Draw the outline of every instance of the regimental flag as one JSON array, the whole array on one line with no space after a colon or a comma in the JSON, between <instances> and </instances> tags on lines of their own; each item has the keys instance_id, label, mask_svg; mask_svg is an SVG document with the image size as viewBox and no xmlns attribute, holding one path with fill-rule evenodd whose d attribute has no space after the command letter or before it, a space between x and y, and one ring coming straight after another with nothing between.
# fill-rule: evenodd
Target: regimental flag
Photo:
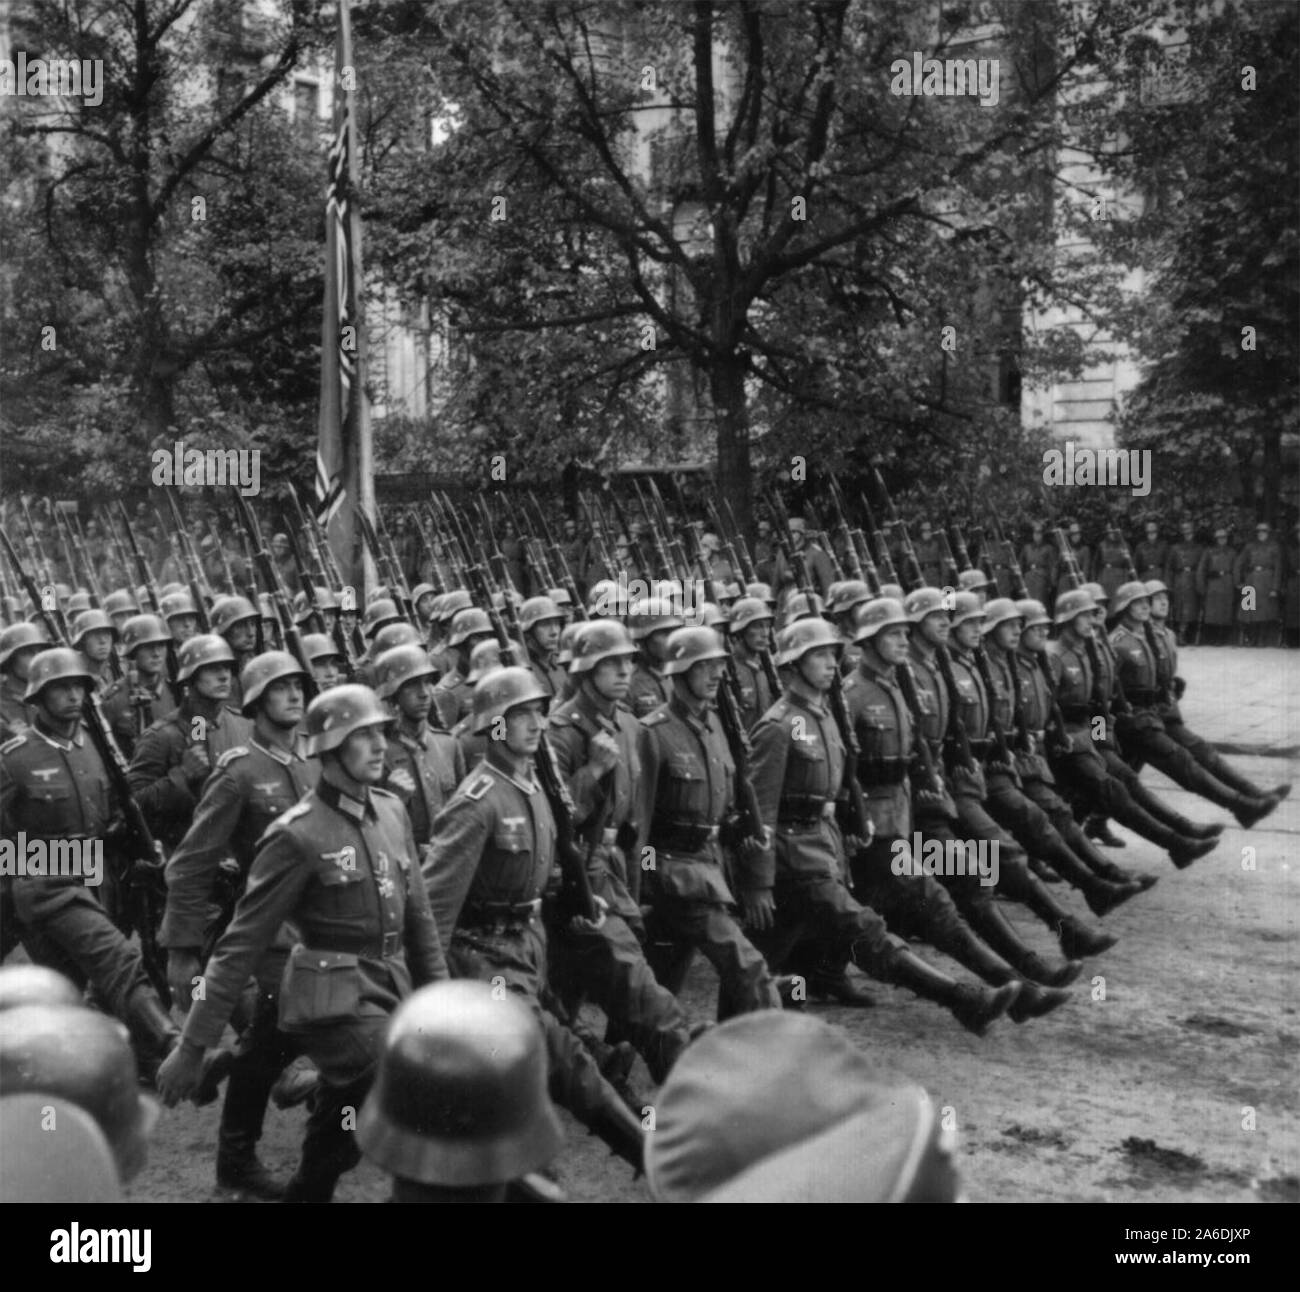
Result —
<instances>
[{"instance_id":1,"label":"regimental flag","mask_svg":"<svg viewBox=\"0 0 1300 1292\"><path fill-rule=\"evenodd\" d=\"M359 298L362 280L360 219L353 200L357 184L357 153L354 93L357 79L353 62L348 0L340 0L333 96L333 136L329 152L326 209L326 252L316 488L317 513L344 576L360 587L357 565L355 507L363 505L362 484L370 463L369 412L363 386L364 365L363 332Z\"/></svg>"}]
</instances>

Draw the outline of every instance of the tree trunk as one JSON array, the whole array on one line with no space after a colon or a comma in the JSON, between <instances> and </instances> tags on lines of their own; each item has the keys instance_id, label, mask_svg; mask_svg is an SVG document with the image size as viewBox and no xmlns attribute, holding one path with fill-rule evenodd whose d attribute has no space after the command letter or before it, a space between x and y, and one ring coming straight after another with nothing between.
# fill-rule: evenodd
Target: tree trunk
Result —
<instances>
[{"instance_id":1,"label":"tree trunk","mask_svg":"<svg viewBox=\"0 0 1300 1292\"><path fill-rule=\"evenodd\" d=\"M750 445L744 366L736 356L732 355L715 361L709 369L710 390L716 438L718 483L720 491L729 504L738 524L752 538Z\"/></svg>"}]
</instances>

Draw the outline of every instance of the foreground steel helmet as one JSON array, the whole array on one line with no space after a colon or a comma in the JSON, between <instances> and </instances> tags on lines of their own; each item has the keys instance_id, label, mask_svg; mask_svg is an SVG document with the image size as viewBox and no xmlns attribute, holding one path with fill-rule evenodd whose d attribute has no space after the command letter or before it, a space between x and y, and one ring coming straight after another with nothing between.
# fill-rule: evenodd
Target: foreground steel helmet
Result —
<instances>
[{"instance_id":1,"label":"foreground steel helmet","mask_svg":"<svg viewBox=\"0 0 1300 1292\"><path fill-rule=\"evenodd\" d=\"M384 651L375 660L375 689L382 699L392 699L404 683L423 677L436 678L437 672L423 646L417 643L405 643Z\"/></svg>"},{"instance_id":2,"label":"foreground steel helmet","mask_svg":"<svg viewBox=\"0 0 1300 1292\"><path fill-rule=\"evenodd\" d=\"M109 631L116 642L120 635L119 630L104 610L90 609L79 614L73 623L71 631L71 645L77 649L87 634L93 631Z\"/></svg>"},{"instance_id":3,"label":"foreground steel helmet","mask_svg":"<svg viewBox=\"0 0 1300 1292\"><path fill-rule=\"evenodd\" d=\"M131 592L126 589L119 589L110 593L105 597L102 608L108 615L129 614L135 614L138 609L137 603Z\"/></svg>"},{"instance_id":4,"label":"foreground steel helmet","mask_svg":"<svg viewBox=\"0 0 1300 1292\"><path fill-rule=\"evenodd\" d=\"M869 639L886 629L894 627L909 627L911 623L899 599L880 597L855 610L851 639L855 644Z\"/></svg>"},{"instance_id":5,"label":"foreground steel helmet","mask_svg":"<svg viewBox=\"0 0 1300 1292\"><path fill-rule=\"evenodd\" d=\"M722 638L717 631L708 627L686 627L673 630L667 641L667 659L663 666L663 674L668 675L684 674L696 663L703 661L728 658L728 654Z\"/></svg>"},{"instance_id":6,"label":"foreground steel helmet","mask_svg":"<svg viewBox=\"0 0 1300 1292\"><path fill-rule=\"evenodd\" d=\"M223 635L238 622L260 619L262 613L243 596L222 596L214 603L210 616L211 631L216 634Z\"/></svg>"},{"instance_id":7,"label":"foreground steel helmet","mask_svg":"<svg viewBox=\"0 0 1300 1292\"><path fill-rule=\"evenodd\" d=\"M123 650L128 657L139 647L145 645L165 645L171 641L171 635L162 619L151 614L140 614L127 619L121 630Z\"/></svg>"},{"instance_id":8,"label":"foreground steel helmet","mask_svg":"<svg viewBox=\"0 0 1300 1292\"><path fill-rule=\"evenodd\" d=\"M472 636L495 633L487 612L472 606L457 612L451 623L447 641L448 646L459 646Z\"/></svg>"},{"instance_id":9,"label":"foreground steel helmet","mask_svg":"<svg viewBox=\"0 0 1300 1292\"><path fill-rule=\"evenodd\" d=\"M529 597L521 604L518 613L520 631L526 632L536 624L550 620L564 621L565 615L552 595Z\"/></svg>"},{"instance_id":10,"label":"foreground steel helmet","mask_svg":"<svg viewBox=\"0 0 1300 1292\"><path fill-rule=\"evenodd\" d=\"M988 603L984 608L984 613L986 620L982 627L982 632L986 635L992 633L1000 624L1014 620L1020 620L1022 616L1016 602L1008 598L996 598Z\"/></svg>"},{"instance_id":11,"label":"foreground steel helmet","mask_svg":"<svg viewBox=\"0 0 1300 1292\"><path fill-rule=\"evenodd\" d=\"M90 1114L76 1104L43 1092L6 1095L0 1102L0 1141L5 1147L5 1167L0 1173L0 1203L92 1204L121 1202L123 1198L117 1163L106 1136Z\"/></svg>"},{"instance_id":12,"label":"foreground steel helmet","mask_svg":"<svg viewBox=\"0 0 1300 1292\"><path fill-rule=\"evenodd\" d=\"M1024 622L1024 627L1028 629L1037 626L1050 626L1052 620L1045 607L1041 602L1033 599L1024 599L1016 602L1017 609Z\"/></svg>"},{"instance_id":13,"label":"foreground steel helmet","mask_svg":"<svg viewBox=\"0 0 1300 1292\"><path fill-rule=\"evenodd\" d=\"M86 658L75 650L63 647L56 647L41 651L32 660L23 701L35 700L43 688L55 682L72 680L81 681L90 691L96 687L96 679L88 672Z\"/></svg>"},{"instance_id":14,"label":"foreground steel helmet","mask_svg":"<svg viewBox=\"0 0 1300 1292\"><path fill-rule=\"evenodd\" d=\"M469 608L474 604L468 591L461 589L454 589L445 594L436 616L439 622L445 625L450 622L459 611Z\"/></svg>"},{"instance_id":15,"label":"foreground steel helmet","mask_svg":"<svg viewBox=\"0 0 1300 1292\"><path fill-rule=\"evenodd\" d=\"M828 590L826 613L836 616L850 612L857 606L863 604L872 599L872 595L866 583L857 579L847 579L832 584Z\"/></svg>"},{"instance_id":16,"label":"foreground steel helmet","mask_svg":"<svg viewBox=\"0 0 1300 1292\"><path fill-rule=\"evenodd\" d=\"M376 658L381 654L400 646L421 643L422 639L418 630L403 619L402 621L385 625L374 635L370 649L372 656Z\"/></svg>"},{"instance_id":17,"label":"foreground steel helmet","mask_svg":"<svg viewBox=\"0 0 1300 1292\"><path fill-rule=\"evenodd\" d=\"M308 705L305 721L308 756L317 756L337 748L354 732L363 728L390 725L392 718L371 688L358 684L345 684L325 690Z\"/></svg>"},{"instance_id":18,"label":"foreground steel helmet","mask_svg":"<svg viewBox=\"0 0 1300 1292\"><path fill-rule=\"evenodd\" d=\"M26 1005L59 1005L80 1006L83 1000L82 993L73 982L60 973L46 967L28 963L16 964L0 967L0 1011Z\"/></svg>"},{"instance_id":19,"label":"foreground steel helmet","mask_svg":"<svg viewBox=\"0 0 1300 1292\"><path fill-rule=\"evenodd\" d=\"M240 673L241 712L246 716L251 716L261 695L271 683L289 677L305 678L304 669L290 652L274 650L265 652L252 658Z\"/></svg>"},{"instance_id":20,"label":"foreground steel helmet","mask_svg":"<svg viewBox=\"0 0 1300 1292\"><path fill-rule=\"evenodd\" d=\"M333 639L325 634L313 633L302 637L303 650L309 663L326 658L341 658L341 653Z\"/></svg>"},{"instance_id":21,"label":"foreground steel helmet","mask_svg":"<svg viewBox=\"0 0 1300 1292\"><path fill-rule=\"evenodd\" d=\"M188 682L198 669L205 666L226 663L234 666L235 658L231 648L224 637L209 633L195 635L181 645L177 654L177 682Z\"/></svg>"},{"instance_id":22,"label":"foreground steel helmet","mask_svg":"<svg viewBox=\"0 0 1300 1292\"><path fill-rule=\"evenodd\" d=\"M91 1114L109 1140L123 1181L131 1179L144 1164L147 1138L158 1115L157 1104L139 1093L136 1061L124 1026L111 1017L79 1006L42 1004L20 1006L0 1012L0 1097L34 1091L65 1098Z\"/></svg>"},{"instance_id":23,"label":"foreground steel helmet","mask_svg":"<svg viewBox=\"0 0 1300 1292\"><path fill-rule=\"evenodd\" d=\"M462 980L436 983L418 990L397 1008L387 1032L375 1082L358 1118L355 1138L364 1155L391 1175L430 1185L466 1187L508 1182L545 1165L558 1153L564 1136L548 1093L548 1061L542 1030L528 1009L508 992L499 999L487 983Z\"/></svg>"},{"instance_id":24,"label":"foreground steel helmet","mask_svg":"<svg viewBox=\"0 0 1300 1292\"><path fill-rule=\"evenodd\" d=\"M1118 589L1110 608L1110 615L1117 616L1136 600L1148 599L1145 582L1138 580L1123 583Z\"/></svg>"},{"instance_id":25,"label":"foreground steel helmet","mask_svg":"<svg viewBox=\"0 0 1300 1292\"><path fill-rule=\"evenodd\" d=\"M950 610L951 603L943 590L931 587L921 587L908 594L903 603L905 612L913 624L918 624L928 615L935 612L946 612Z\"/></svg>"},{"instance_id":26,"label":"foreground steel helmet","mask_svg":"<svg viewBox=\"0 0 1300 1292\"><path fill-rule=\"evenodd\" d=\"M483 675L501 666L501 650L499 642L493 637L477 642L471 650L468 670L465 677L467 683L477 683ZM560 646L562 654L563 639Z\"/></svg>"},{"instance_id":27,"label":"foreground steel helmet","mask_svg":"<svg viewBox=\"0 0 1300 1292\"><path fill-rule=\"evenodd\" d=\"M732 636L741 633L752 624L762 622L771 623L773 616L771 610L765 601L755 596L745 596L736 601L732 607L728 628Z\"/></svg>"},{"instance_id":28,"label":"foreground steel helmet","mask_svg":"<svg viewBox=\"0 0 1300 1292\"><path fill-rule=\"evenodd\" d=\"M827 647L833 648L838 656L842 654L845 642L837 630L825 619L804 619L791 624L782 630L777 637L776 665L783 667L795 663L811 650Z\"/></svg>"},{"instance_id":29,"label":"foreground steel helmet","mask_svg":"<svg viewBox=\"0 0 1300 1292\"><path fill-rule=\"evenodd\" d=\"M394 602L387 598L377 598L366 606L362 624L363 634L368 638L372 637L379 629L387 624L400 621L401 617Z\"/></svg>"},{"instance_id":30,"label":"foreground steel helmet","mask_svg":"<svg viewBox=\"0 0 1300 1292\"><path fill-rule=\"evenodd\" d=\"M1162 581L1157 579L1146 581L1145 585L1146 595L1152 597L1160 593L1168 594L1169 590L1166 584Z\"/></svg>"},{"instance_id":31,"label":"foreground steel helmet","mask_svg":"<svg viewBox=\"0 0 1300 1292\"><path fill-rule=\"evenodd\" d=\"M33 648L42 649L49 645L43 626L36 623L16 623L0 632L0 668L4 667L12 656L21 650Z\"/></svg>"},{"instance_id":32,"label":"foreground steel helmet","mask_svg":"<svg viewBox=\"0 0 1300 1292\"><path fill-rule=\"evenodd\" d=\"M512 666L489 671L483 675L474 687L471 729L474 734L480 734L489 730L497 718L504 717L511 708L538 700L549 703L550 695L541 686L530 669Z\"/></svg>"},{"instance_id":33,"label":"foreground steel helmet","mask_svg":"<svg viewBox=\"0 0 1300 1292\"><path fill-rule=\"evenodd\" d=\"M677 608L671 601L663 598L653 597L639 601L631 608L628 618L628 628L632 641L640 643L655 632L676 630L684 627L684 621Z\"/></svg>"},{"instance_id":34,"label":"foreground steel helmet","mask_svg":"<svg viewBox=\"0 0 1300 1292\"><path fill-rule=\"evenodd\" d=\"M625 627L616 620L595 620L576 625L571 649L572 656L568 672L575 674L590 672L603 660L616 657L629 657L635 654L636 647Z\"/></svg>"},{"instance_id":35,"label":"foreground steel helmet","mask_svg":"<svg viewBox=\"0 0 1300 1292\"><path fill-rule=\"evenodd\" d=\"M951 622L953 629L972 619L983 619L986 615L986 610L981 604L978 596L972 591L964 590L957 593L954 599L951 615Z\"/></svg>"},{"instance_id":36,"label":"foreground steel helmet","mask_svg":"<svg viewBox=\"0 0 1300 1292\"><path fill-rule=\"evenodd\" d=\"M1071 621L1082 613L1095 611L1098 607L1091 593L1085 587L1069 590L1059 595L1056 600L1054 622L1059 626Z\"/></svg>"},{"instance_id":37,"label":"foreground steel helmet","mask_svg":"<svg viewBox=\"0 0 1300 1292\"><path fill-rule=\"evenodd\" d=\"M162 597L160 603L161 616L166 620L183 616L197 616L197 611L189 593L185 591L179 591Z\"/></svg>"}]
</instances>

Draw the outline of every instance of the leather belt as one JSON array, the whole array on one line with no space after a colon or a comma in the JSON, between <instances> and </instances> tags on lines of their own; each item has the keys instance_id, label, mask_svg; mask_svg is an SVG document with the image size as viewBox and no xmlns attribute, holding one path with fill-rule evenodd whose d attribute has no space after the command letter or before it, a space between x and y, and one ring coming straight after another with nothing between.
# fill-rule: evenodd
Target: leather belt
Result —
<instances>
[{"instance_id":1,"label":"leather belt","mask_svg":"<svg viewBox=\"0 0 1300 1292\"><path fill-rule=\"evenodd\" d=\"M809 831L819 828L823 822L830 820L835 814L835 800L810 798L801 805L799 800L783 801L777 817L778 826L786 830L796 830Z\"/></svg>"},{"instance_id":2,"label":"leather belt","mask_svg":"<svg viewBox=\"0 0 1300 1292\"><path fill-rule=\"evenodd\" d=\"M1155 689L1144 689L1126 688L1125 695L1131 702L1141 706L1148 707L1156 704L1160 701L1161 695L1160 691Z\"/></svg>"},{"instance_id":3,"label":"leather belt","mask_svg":"<svg viewBox=\"0 0 1300 1292\"><path fill-rule=\"evenodd\" d=\"M909 766L906 759L865 759L860 765L860 774L863 781L867 786L901 784L908 778Z\"/></svg>"},{"instance_id":4,"label":"leather belt","mask_svg":"<svg viewBox=\"0 0 1300 1292\"><path fill-rule=\"evenodd\" d=\"M527 902L517 903L495 902L483 902L468 904L463 908L459 923L471 926L481 926L502 923L527 922L535 918L541 908L541 899L537 898Z\"/></svg>"},{"instance_id":5,"label":"leather belt","mask_svg":"<svg viewBox=\"0 0 1300 1292\"><path fill-rule=\"evenodd\" d=\"M719 839L719 827L696 824L666 822L659 824L652 832L649 844L657 850L669 852L696 852L701 850L708 844Z\"/></svg>"},{"instance_id":6,"label":"leather belt","mask_svg":"<svg viewBox=\"0 0 1300 1292\"><path fill-rule=\"evenodd\" d=\"M393 958L402 952L402 931L394 929L385 932L378 943L370 939L359 939L336 938L323 942L313 939L308 950L352 954L365 958L382 959Z\"/></svg>"}]
</instances>

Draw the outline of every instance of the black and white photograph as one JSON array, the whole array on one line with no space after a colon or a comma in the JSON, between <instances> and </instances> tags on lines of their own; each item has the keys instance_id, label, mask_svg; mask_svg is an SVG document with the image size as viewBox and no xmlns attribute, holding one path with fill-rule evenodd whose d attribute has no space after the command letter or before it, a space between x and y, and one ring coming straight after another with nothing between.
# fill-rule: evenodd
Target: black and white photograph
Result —
<instances>
[{"instance_id":1,"label":"black and white photograph","mask_svg":"<svg viewBox=\"0 0 1300 1292\"><path fill-rule=\"evenodd\" d=\"M1092 1267L1264 1265L1269 1203L1300 1203L1300 847L1300 147L1300 3L1282 0L2 0L0 56L0 1201L41 1206L33 1260L194 1274L181 1203L975 1203L1043 1218L1037 1257ZM240 1210L221 1230L270 1236L281 1212ZM963 1208L947 1258L990 1222ZM910 1221L902 1231L943 1250L943 1222Z\"/></svg>"}]
</instances>

